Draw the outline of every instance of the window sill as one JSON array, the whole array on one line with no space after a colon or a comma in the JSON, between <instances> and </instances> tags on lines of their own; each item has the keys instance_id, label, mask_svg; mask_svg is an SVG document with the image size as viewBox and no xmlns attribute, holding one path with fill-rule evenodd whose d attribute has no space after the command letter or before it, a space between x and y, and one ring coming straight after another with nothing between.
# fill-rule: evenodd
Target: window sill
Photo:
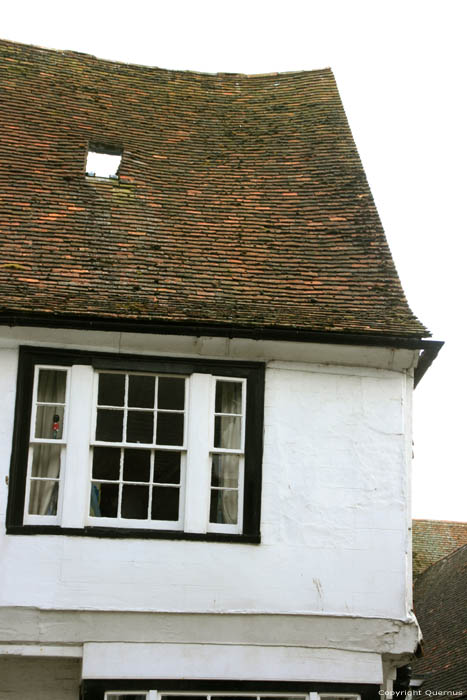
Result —
<instances>
[{"instance_id":1,"label":"window sill","mask_svg":"<svg viewBox=\"0 0 467 700\"><path fill-rule=\"evenodd\" d=\"M69 528L63 528L59 526L47 525L28 525L20 526L7 526L6 535L58 535L84 537L92 537L116 539L160 539L217 542L223 542L243 544L261 544L261 535L222 533L192 533L175 530L134 529L99 527Z\"/></svg>"}]
</instances>

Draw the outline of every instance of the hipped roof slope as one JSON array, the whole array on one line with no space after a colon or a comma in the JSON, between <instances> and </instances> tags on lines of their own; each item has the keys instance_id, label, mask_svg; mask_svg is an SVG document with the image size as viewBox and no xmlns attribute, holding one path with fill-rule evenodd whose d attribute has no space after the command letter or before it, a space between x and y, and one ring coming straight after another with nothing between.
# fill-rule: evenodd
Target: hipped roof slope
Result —
<instances>
[{"instance_id":1,"label":"hipped roof slope","mask_svg":"<svg viewBox=\"0 0 467 700\"><path fill-rule=\"evenodd\" d=\"M181 72L112 62L77 53L56 51L0 41L0 175L2 258L0 265L0 315L42 314L177 323L380 334L419 338L428 334L407 305L330 69L259 76ZM124 149L119 181L105 181L84 177L88 142L100 142Z\"/></svg>"}]
</instances>

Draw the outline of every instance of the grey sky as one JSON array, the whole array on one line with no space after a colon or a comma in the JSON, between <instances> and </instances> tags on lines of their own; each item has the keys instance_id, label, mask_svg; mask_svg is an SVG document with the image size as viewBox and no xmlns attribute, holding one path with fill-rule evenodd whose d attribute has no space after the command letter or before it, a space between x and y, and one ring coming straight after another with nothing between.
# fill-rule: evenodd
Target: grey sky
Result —
<instances>
[{"instance_id":1,"label":"grey sky","mask_svg":"<svg viewBox=\"0 0 467 700\"><path fill-rule=\"evenodd\" d=\"M110 59L176 69L256 73L332 67L347 114L410 305L419 318L432 330L434 338L445 340L447 344L415 393L414 517L467 520L467 461L463 447L467 382L463 371L462 352L467 343L464 279L466 226L464 212L467 155L466 126L466 2L460 1L338 0L306 1L242 0L227 2L208 0L157 1L86 0L76 3L17 0L1 10L0 34L3 38L53 48L75 50Z\"/></svg>"}]
</instances>

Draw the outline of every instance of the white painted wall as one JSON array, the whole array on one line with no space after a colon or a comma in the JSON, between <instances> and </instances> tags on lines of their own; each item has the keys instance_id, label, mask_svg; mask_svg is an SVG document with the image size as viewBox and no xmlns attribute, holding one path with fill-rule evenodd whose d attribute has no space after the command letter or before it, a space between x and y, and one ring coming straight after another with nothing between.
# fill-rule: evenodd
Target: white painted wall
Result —
<instances>
[{"instance_id":1,"label":"white painted wall","mask_svg":"<svg viewBox=\"0 0 467 700\"><path fill-rule=\"evenodd\" d=\"M90 643L83 646L83 679L104 678L122 679L135 677L152 679L179 678L221 680L229 678L234 680L291 681L308 681L311 677L316 682L371 683L380 684L383 679L382 664L380 654L330 649L315 649L293 646L264 646L230 645L113 643L115 644Z\"/></svg>"},{"instance_id":2,"label":"white painted wall","mask_svg":"<svg viewBox=\"0 0 467 700\"><path fill-rule=\"evenodd\" d=\"M136 353L182 354L241 359L267 359L262 506L262 545L153 540L116 540L54 536L0 536L0 605L63 609L228 612L239 611L370 616L407 619L408 577L407 431L410 421L411 368L415 359L415 352L365 348L358 354L355 348L271 342L192 339L27 329L2 329L0 356L0 389L3 399L0 410L0 514L4 523L14 407L18 343L95 348Z\"/></svg>"}]
</instances>

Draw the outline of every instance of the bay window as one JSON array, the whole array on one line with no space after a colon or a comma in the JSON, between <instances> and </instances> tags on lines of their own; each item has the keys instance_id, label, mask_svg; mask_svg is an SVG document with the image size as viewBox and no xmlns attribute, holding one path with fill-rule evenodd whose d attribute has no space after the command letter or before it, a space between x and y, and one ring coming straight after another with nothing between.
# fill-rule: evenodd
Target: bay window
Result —
<instances>
[{"instance_id":1,"label":"bay window","mask_svg":"<svg viewBox=\"0 0 467 700\"><path fill-rule=\"evenodd\" d=\"M20 352L18 389L7 523L9 533L21 533L42 531L124 536L185 536L190 538L259 540L259 506L260 502L264 366L258 363L141 357L24 347Z\"/></svg>"}]
</instances>

